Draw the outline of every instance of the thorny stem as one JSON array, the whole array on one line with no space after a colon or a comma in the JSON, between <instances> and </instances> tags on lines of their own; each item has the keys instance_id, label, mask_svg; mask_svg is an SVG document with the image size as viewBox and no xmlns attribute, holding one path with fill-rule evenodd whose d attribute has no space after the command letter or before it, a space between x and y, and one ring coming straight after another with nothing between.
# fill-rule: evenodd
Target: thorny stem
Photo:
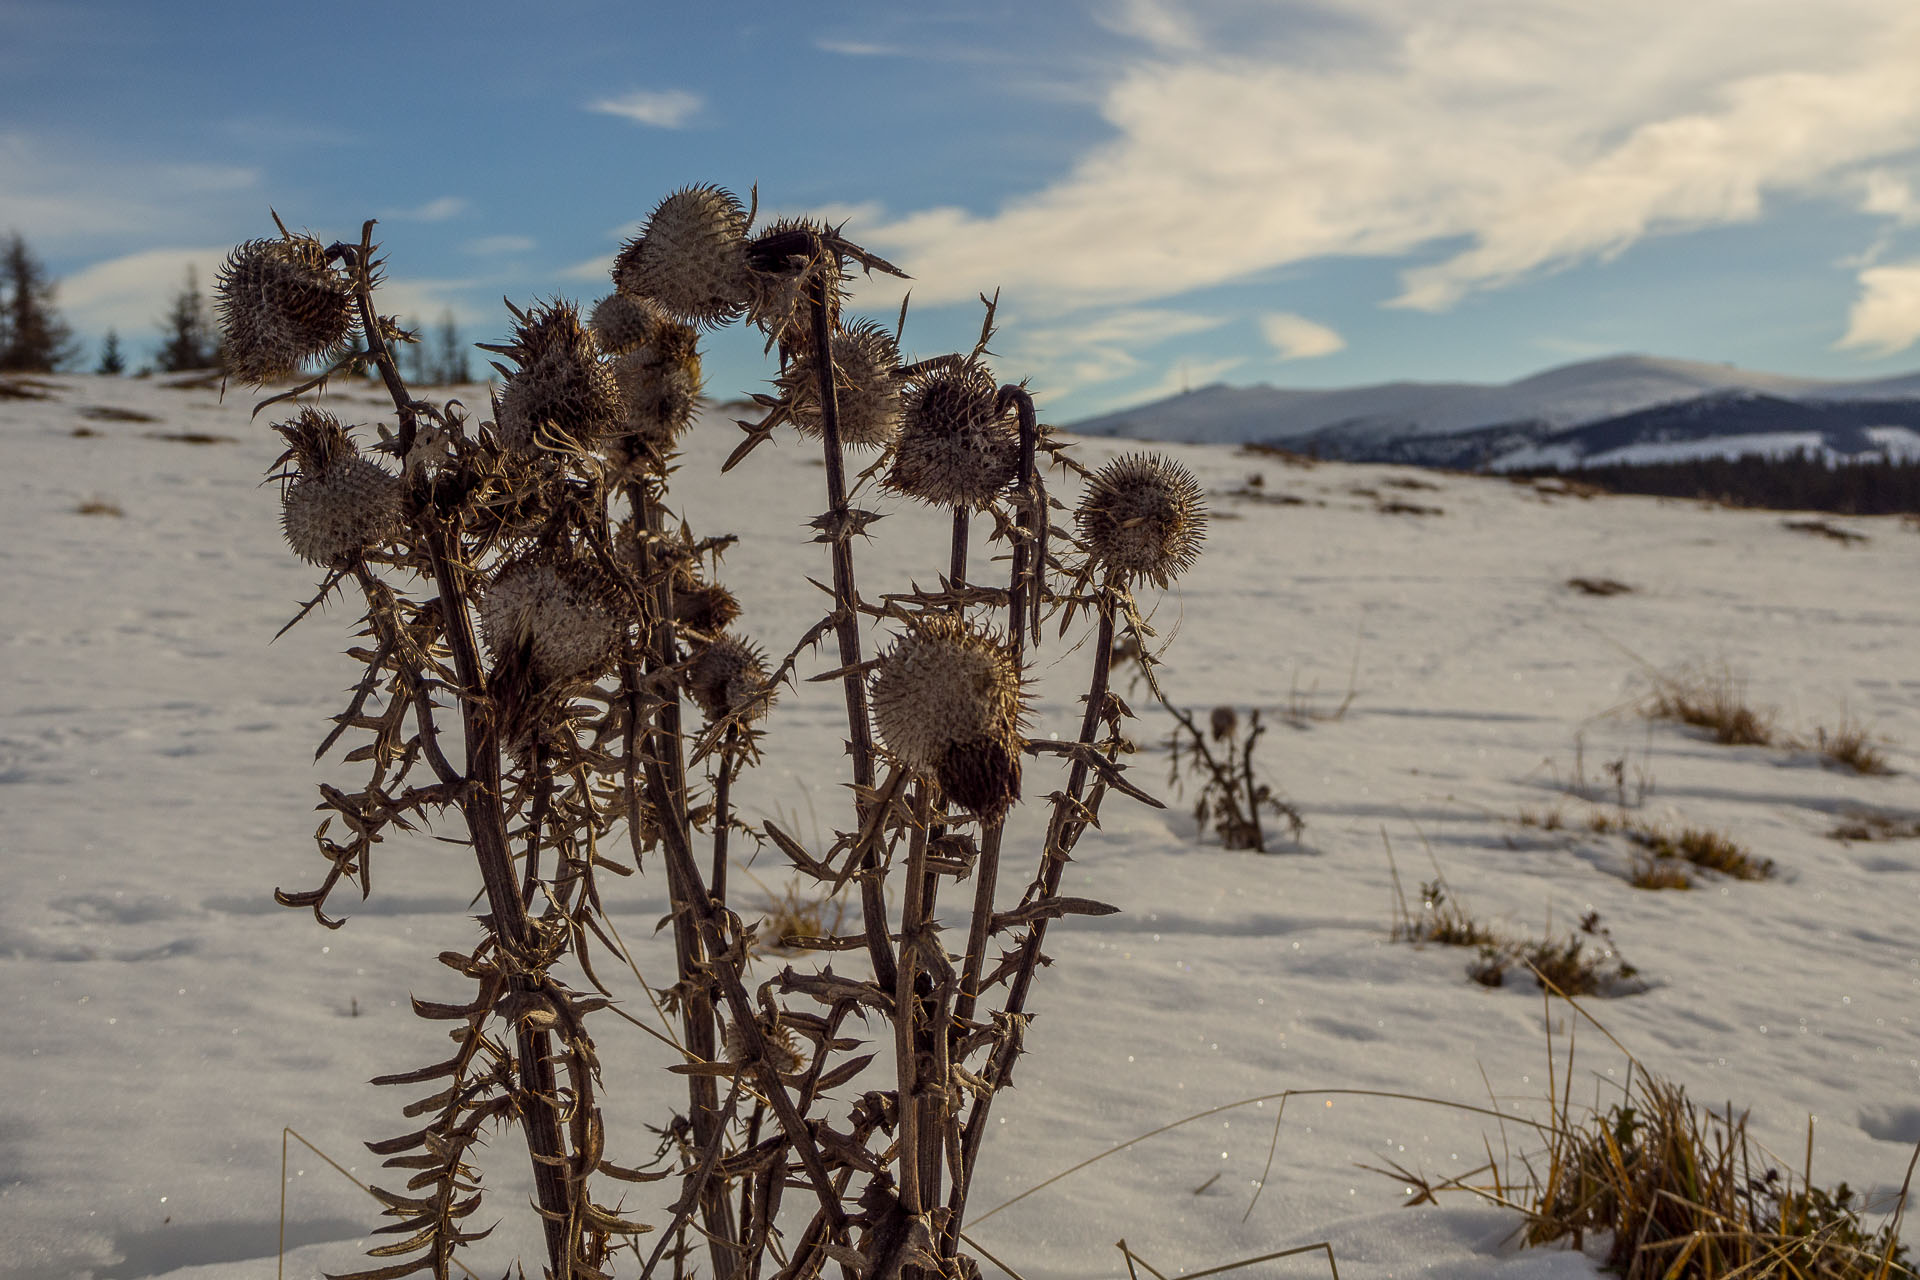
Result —
<instances>
[{"instance_id":1,"label":"thorny stem","mask_svg":"<svg viewBox=\"0 0 1920 1280\"><path fill-rule=\"evenodd\" d=\"M660 696L652 707L631 682L630 721L655 725L645 742L647 792L653 818L671 846L690 847L680 703L677 693ZM709 959L699 930L683 909L698 885L674 857L668 859L669 894L675 907L673 923L686 1046L699 1060L712 1061L716 1051L715 1013L705 975ZM671 575L659 574L653 587L652 612L641 667L651 677L672 667L677 660ZM725 1280L732 1275L738 1259L719 1242L732 1239L731 1204L723 1188L703 1183L699 1193L716 1277ZM664 517L652 483L634 482L625 487L638 534L642 576L656 575L655 540L664 530ZM722 1125L716 1080L695 1074L687 1079L695 1147L704 1150L717 1140L716 1132Z\"/></svg>"},{"instance_id":2,"label":"thorny stem","mask_svg":"<svg viewBox=\"0 0 1920 1280\"><path fill-rule=\"evenodd\" d=\"M445 524L437 522L427 530L425 542L438 595L442 626L455 663L467 756L465 780L460 802L489 903L489 924L513 957L527 957L532 931L515 877L502 806L502 783L497 721L485 703L485 683L451 535ZM566 1163L548 1034L521 1023L517 1037L522 1117L552 1270L556 1277L570 1273L567 1255L572 1193L562 1166ZM361 244L352 252L356 276L354 293L368 350L395 405L399 417L402 458L410 451L416 425L413 404L382 333L372 303L372 219L364 223ZM517 992L536 988L536 978L516 968L512 982ZM414 483L426 484L424 471Z\"/></svg>"},{"instance_id":3,"label":"thorny stem","mask_svg":"<svg viewBox=\"0 0 1920 1280\"><path fill-rule=\"evenodd\" d=\"M823 242L816 247L822 255L833 251L834 273L823 273L808 287L830 509L828 535L831 551L840 666L855 669L862 661L859 613L847 520L848 508L838 415L836 372L831 353L831 304L829 274L837 278L840 257ZM877 873L860 876L863 920L875 981L883 989L892 989L898 976L887 928L887 911L883 887ZM856 787L869 791L874 783L874 752L864 676L851 669L843 678ZM870 850L861 863L862 873L878 872L878 851Z\"/></svg>"},{"instance_id":4,"label":"thorny stem","mask_svg":"<svg viewBox=\"0 0 1920 1280\"><path fill-rule=\"evenodd\" d=\"M976 1101L964 1131L960 1167L961 1185L956 1186L948 1228L956 1237L963 1224L966 1193L984 1136L993 1098L1009 1081L1021 1040L1014 1026L1023 1017L1026 999L1038 964L1047 922L1043 917L1032 923L1022 944L1002 1017L1002 1038L995 1047L983 1077L992 1092ZM1089 821L1080 801L1090 767L1083 759L1075 758L1065 793L1055 799L1040 873L1026 897L1043 902L1055 896L1069 854ZM1111 595L1103 592L1099 604L1099 625L1095 642L1094 665L1079 742L1089 746L1095 742L1107 698L1114 630L1115 603Z\"/></svg>"},{"instance_id":5,"label":"thorny stem","mask_svg":"<svg viewBox=\"0 0 1920 1280\"><path fill-rule=\"evenodd\" d=\"M1030 395L1022 387L1003 387L1002 400L1011 401L1018 413L1021 441L1015 535L1009 595L1009 648L1014 669L1023 673L1028 615L1036 616L1045 571L1043 543L1036 543L1031 522L1047 520L1036 478L1037 415ZM963 1037L975 1011L990 934L1005 819L989 825L983 833L975 868L975 897L963 970L948 1027L952 1037ZM979 1139L975 1132L983 1132L988 1100L978 1100L957 1146L957 1173L948 1198L949 1218L940 1242L942 1258L955 1257ZM1096 683L1101 685L1100 700L1104 701L1104 679L1096 671ZM1082 740L1088 740L1089 731L1083 723Z\"/></svg>"},{"instance_id":6,"label":"thorny stem","mask_svg":"<svg viewBox=\"0 0 1920 1280\"><path fill-rule=\"evenodd\" d=\"M731 819L730 800L731 783L739 764L739 727L737 723L727 726L719 756L719 766L714 784L714 828L712 866L709 888L715 900L722 902L727 901L728 850Z\"/></svg>"}]
</instances>

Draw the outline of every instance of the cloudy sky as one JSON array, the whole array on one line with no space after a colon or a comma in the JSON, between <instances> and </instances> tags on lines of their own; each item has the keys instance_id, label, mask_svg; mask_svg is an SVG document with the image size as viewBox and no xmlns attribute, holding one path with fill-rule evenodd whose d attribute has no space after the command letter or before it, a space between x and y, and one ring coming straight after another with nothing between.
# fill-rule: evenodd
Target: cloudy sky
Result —
<instances>
[{"instance_id":1,"label":"cloudy sky","mask_svg":"<svg viewBox=\"0 0 1920 1280\"><path fill-rule=\"evenodd\" d=\"M378 217L393 280L383 309L431 321L449 307L476 341L504 334L503 298L600 297L617 247L668 191L700 181L758 193L763 213L822 212L915 276L905 346L918 356L972 344L983 292L1001 291L998 373L1029 378L1056 422L1213 381L1330 387L1400 378L1503 381L1560 363L1632 350L1813 376L1866 377L1920 368L1920 13L1912 0L1075 0L681 6L601 2L333 5L0 0L0 233L16 229L59 279L63 313L90 340L113 325L140 358L191 265L206 282L234 241L272 232L268 209L328 240ZM718 335L708 361L713 394L754 390L769 373L756 342ZM892 321L904 287L890 282L861 290L861 306Z\"/></svg>"}]
</instances>

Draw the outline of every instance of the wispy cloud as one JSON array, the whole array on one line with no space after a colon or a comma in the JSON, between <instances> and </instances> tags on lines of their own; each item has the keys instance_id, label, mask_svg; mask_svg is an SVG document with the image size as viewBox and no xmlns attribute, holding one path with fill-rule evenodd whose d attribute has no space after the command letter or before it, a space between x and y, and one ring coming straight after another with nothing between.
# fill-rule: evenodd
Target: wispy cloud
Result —
<instances>
[{"instance_id":1,"label":"wispy cloud","mask_svg":"<svg viewBox=\"0 0 1920 1280\"><path fill-rule=\"evenodd\" d=\"M1858 273L1861 293L1850 309L1847 331L1835 345L1841 349L1863 350L1876 355L1885 355L1904 350L1920 340L1920 260L1903 264L1871 267Z\"/></svg>"},{"instance_id":2,"label":"wispy cloud","mask_svg":"<svg viewBox=\"0 0 1920 1280\"><path fill-rule=\"evenodd\" d=\"M671 129L681 128L702 109L705 100L699 95L685 90L637 90L620 96L599 99L587 105L589 111L617 116L647 126Z\"/></svg>"},{"instance_id":3,"label":"wispy cloud","mask_svg":"<svg viewBox=\"0 0 1920 1280\"><path fill-rule=\"evenodd\" d=\"M1920 198L1916 197L1910 182L1906 177L1886 169L1873 169L1863 177L1864 191L1861 206L1863 212L1889 218L1902 226L1920 224Z\"/></svg>"},{"instance_id":4,"label":"wispy cloud","mask_svg":"<svg viewBox=\"0 0 1920 1280\"><path fill-rule=\"evenodd\" d=\"M1325 325L1293 313L1269 313L1260 318L1262 334L1281 360L1305 359L1329 355L1344 349L1347 343L1338 332Z\"/></svg>"},{"instance_id":5,"label":"wispy cloud","mask_svg":"<svg viewBox=\"0 0 1920 1280\"><path fill-rule=\"evenodd\" d=\"M1147 303L1326 255L1406 257L1458 240L1465 248L1405 271L1395 305L1442 311L1470 294L1620 251L1646 235L1754 220L1773 192L1824 193L1864 166L1887 163L1920 147L1920 11L1907 0L1842 0L1816 7L1794 0L1691 0L1679 22L1668 0L1470 0L1422 7L1395 0L1330 0L1345 33L1332 53L1252 55L1233 47L1193 47L1202 37L1172 2L1121 4L1107 20L1151 42L1154 53L1117 71L1100 107L1114 134L1054 182L985 212L948 206L911 212L869 232L869 239L917 276L916 297L928 302L966 300L984 279L1018 279L1027 297L1066 309L1097 303Z\"/></svg>"},{"instance_id":6,"label":"wispy cloud","mask_svg":"<svg viewBox=\"0 0 1920 1280\"><path fill-rule=\"evenodd\" d=\"M185 286L191 270L203 295L210 297L215 276L230 247L153 249L100 262L62 280L56 300L64 317L81 333L100 334L112 327L136 351L148 336L157 334L167 310Z\"/></svg>"},{"instance_id":7,"label":"wispy cloud","mask_svg":"<svg viewBox=\"0 0 1920 1280\"><path fill-rule=\"evenodd\" d=\"M1078 316L1059 323L1009 326L1011 363L1030 374L1038 387L1050 394L1064 394L1115 381L1139 377L1149 371L1143 353L1170 339L1215 329L1225 322L1220 317L1167 309L1129 308Z\"/></svg>"},{"instance_id":8,"label":"wispy cloud","mask_svg":"<svg viewBox=\"0 0 1920 1280\"><path fill-rule=\"evenodd\" d=\"M101 240L144 241L204 234L204 228L259 185L259 171L250 167L157 161L58 148L19 131L0 132L0 227L23 234L40 253L62 250L99 253Z\"/></svg>"},{"instance_id":9,"label":"wispy cloud","mask_svg":"<svg viewBox=\"0 0 1920 1280\"><path fill-rule=\"evenodd\" d=\"M500 234L471 239L461 246L464 253L480 256L496 256L527 252L537 248L537 242L532 238L524 235Z\"/></svg>"},{"instance_id":10,"label":"wispy cloud","mask_svg":"<svg viewBox=\"0 0 1920 1280\"><path fill-rule=\"evenodd\" d=\"M470 202L463 197L448 195L435 198L413 208L390 211L383 216L390 220L433 222L447 221L464 215L470 209Z\"/></svg>"},{"instance_id":11,"label":"wispy cloud","mask_svg":"<svg viewBox=\"0 0 1920 1280\"><path fill-rule=\"evenodd\" d=\"M1199 51L1204 46L1199 29L1191 14L1176 4L1155 0L1120 0L1115 4L1094 11L1095 20L1110 30L1142 41L1158 49L1189 52Z\"/></svg>"},{"instance_id":12,"label":"wispy cloud","mask_svg":"<svg viewBox=\"0 0 1920 1280\"><path fill-rule=\"evenodd\" d=\"M892 57L905 55L908 51L896 46L879 43L834 39L822 37L814 39L815 47L824 52L854 57Z\"/></svg>"}]
</instances>

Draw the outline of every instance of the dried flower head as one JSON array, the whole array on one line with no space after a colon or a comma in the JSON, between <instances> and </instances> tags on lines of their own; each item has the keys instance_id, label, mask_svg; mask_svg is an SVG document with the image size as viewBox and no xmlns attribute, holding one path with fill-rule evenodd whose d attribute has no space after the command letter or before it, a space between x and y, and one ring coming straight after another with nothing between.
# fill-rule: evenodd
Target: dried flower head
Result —
<instances>
[{"instance_id":1,"label":"dried flower head","mask_svg":"<svg viewBox=\"0 0 1920 1280\"><path fill-rule=\"evenodd\" d=\"M1220 705L1213 708L1210 718L1210 726L1211 736L1217 741L1223 741L1232 738L1238 728L1238 718L1236 709L1230 705Z\"/></svg>"},{"instance_id":2,"label":"dried flower head","mask_svg":"<svg viewBox=\"0 0 1920 1280\"><path fill-rule=\"evenodd\" d=\"M1091 477L1076 514L1076 522L1091 565L1121 584L1138 579L1148 579L1163 589L1197 559L1205 534L1207 518L1202 488L1185 466L1157 454L1135 454L1117 458Z\"/></svg>"},{"instance_id":3,"label":"dried flower head","mask_svg":"<svg viewBox=\"0 0 1920 1280\"><path fill-rule=\"evenodd\" d=\"M613 367L621 402L620 432L623 452L634 461L660 462L670 453L693 419L703 384L697 330L660 314L644 336L615 360Z\"/></svg>"},{"instance_id":4,"label":"dried flower head","mask_svg":"<svg viewBox=\"0 0 1920 1280\"><path fill-rule=\"evenodd\" d=\"M612 370L600 361L598 345L571 302L557 301L523 312L515 310L516 324L512 342L499 350L517 362L520 370L510 375L496 407L496 432L503 446L513 452L528 453L557 438L586 448L617 429L621 412L620 391Z\"/></svg>"},{"instance_id":5,"label":"dried flower head","mask_svg":"<svg viewBox=\"0 0 1920 1280\"><path fill-rule=\"evenodd\" d=\"M1004 644L949 614L936 614L920 617L880 662L871 690L874 723L890 751L916 773L936 780L947 797L990 821L1000 818L1018 797L1024 704L1021 674Z\"/></svg>"},{"instance_id":6,"label":"dried flower head","mask_svg":"<svg viewBox=\"0 0 1920 1280\"><path fill-rule=\"evenodd\" d=\"M331 414L305 407L293 421L276 427L290 445L281 462L293 462L296 471L282 494L282 527L291 548L304 560L323 567L344 568L370 549L388 541L399 528L401 488L398 478L359 454L345 428Z\"/></svg>"},{"instance_id":7,"label":"dried flower head","mask_svg":"<svg viewBox=\"0 0 1920 1280\"><path fill-rule=\"evenodd\" d=\"M596 676L609 668L619 655L627 629L602 581L584 564L559 562L537 553L514 559L499 569L485 588L478 609L482 635L498 666L523 664L536 683L546 685Z\"/></svg>"},{"instance_id":8,"label":"dried flower head","mask_svg":"<svg viewBox=\"0 0 1920 1280\"><path fill-rule=\"evenodd\" d=\"M1015 417L1001 409L997 386L989 371L975 363L941 367L918 379L905 393L903 415L893 465L883 483L889 488L937 506L985 507L1018 476L1020 445Z\"/></svg>"},{"instance_id":9,"label":"dried flower head","mask_svg":"<svg viewBox=\"0 0 1920 1280\"><path fill-rule=\"evenodd\" d=\"M748 245L748 259L751 270L752 298L747 319L764 331L780 348L783 359L811 343L811 313L807 304L809 291L820 281L828 284L829 323L837 327L846 275L821 241L834 233L826 224L811 218L782 218L766 226Z\"/></svg>"},{"instance_id":10,"label":"dried flower head","mask_svg":"<svg viewBox=\"0 0 1920 1280\"><path fill-rule=\"evenodd\" d=\"M599 300L592 309L589 324L601 352L610 355L619 355L649 340L658 325L670 319L659 305L651 299L615 292Z\"/></svg>"},{"instance_id":11,"label":"dried flower head","mask_svg":"<svg viewBox=\"0 0 1920 1280\"><path fill-rule=\"evenodd\" d=\"M836 379L835 403L841 444L880 447L892 440L900 426L902 403L899 352L891 333L874 323L865 321L833 331L831 347ZM802 433L817 440L823 434L816 358L810 344L800 347L777 381L790 418Z\"/></svg>"},{"instance_id":12,"label":"dried flower head","mask_svg":"<svg viewBox=\"0 0 1920 1280\"><path fill-rule=\"evenodd\" d=\"M672 315L691 324L715 327L739 318L753 298L753 287L745 252L748 215L735 196L719 187L704 185L684 188L666 197L652 213L640 236L626 244L616 259L612 276L619 292L652 299Z\"/></svg>"},{"instance_id":13,"label":"dried flower head","mask_svg":"<svg viewBox=\"0 0 1920 1280\"><path fill-rule=\"evenodd\" d=\"M216 275L214 290L216 316L224 339L227 368L236 378L255 384L294 376L306 360L337 358L354 330L353 294L347 280L328 264L323 246L311 236L289 235L282 238L247 241L234 249Z\"/></svg>"},{"instance_id":14,"label":"dried flower head","mask_svg":"<svg viewBox=\"0 0 1920 1280\"><path fill-rule=\"evenodd\" d=\"M698 652L687 668L685 680L690 693L711 721L732 713L749 722L765 715L773 700L764 653L754 645L732 634L724 634Z\"/></svg>"}]
</instances>

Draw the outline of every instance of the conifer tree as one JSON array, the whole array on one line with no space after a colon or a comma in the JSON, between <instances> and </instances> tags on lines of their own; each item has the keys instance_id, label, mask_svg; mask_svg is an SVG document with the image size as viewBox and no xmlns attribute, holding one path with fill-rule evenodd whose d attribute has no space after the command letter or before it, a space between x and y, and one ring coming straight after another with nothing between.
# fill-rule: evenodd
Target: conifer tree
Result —
<instances>
[{"instance_id":1,"label":"conifer tree","mask_svg":"<svg viewBox=\"0 0 1920 1280\"><path fill-rule=\"evenodd\" d=\"M205 300L199 289L195 270L189 265L184 287L175 297L167 315L162 321L163 341L155 360L159 371L168 373L220 367L219 346Z\"/></svg>"},{"instance_id":2,"label":"conifer tree","mask_svg":"<svg viewBox=\"0 0 1920 1280\"><path fill-rule=\"evenodd\" d=\"M103 342L100 361L94 372L104 375L122 375L126 369L116 330L109 329Z\"/></svg>"},{"instance_id":3,"label":"conifer tree","mask_svg":"<svg viewBox=\"0 0 1920 1280\"><path fill-rule=\"evenodd\" d=\"M445 308L437 334L438 355L435 381L441 385L463 384L472 380L467 350L461 341L452 308Z\"/></svg>"},{"instance_id":4,"label":"conifer tree","mask_svg":"<svg viewBox=\"0 0 1920 1280\"><path fill-rule=\"evenodd\" d=\"M0 372L50 372L71 354L71 334L54 309L55 284L46 278L44 270L29 250L22 236L13 232L0 256Z\"/></svg>"}]
</instances>

